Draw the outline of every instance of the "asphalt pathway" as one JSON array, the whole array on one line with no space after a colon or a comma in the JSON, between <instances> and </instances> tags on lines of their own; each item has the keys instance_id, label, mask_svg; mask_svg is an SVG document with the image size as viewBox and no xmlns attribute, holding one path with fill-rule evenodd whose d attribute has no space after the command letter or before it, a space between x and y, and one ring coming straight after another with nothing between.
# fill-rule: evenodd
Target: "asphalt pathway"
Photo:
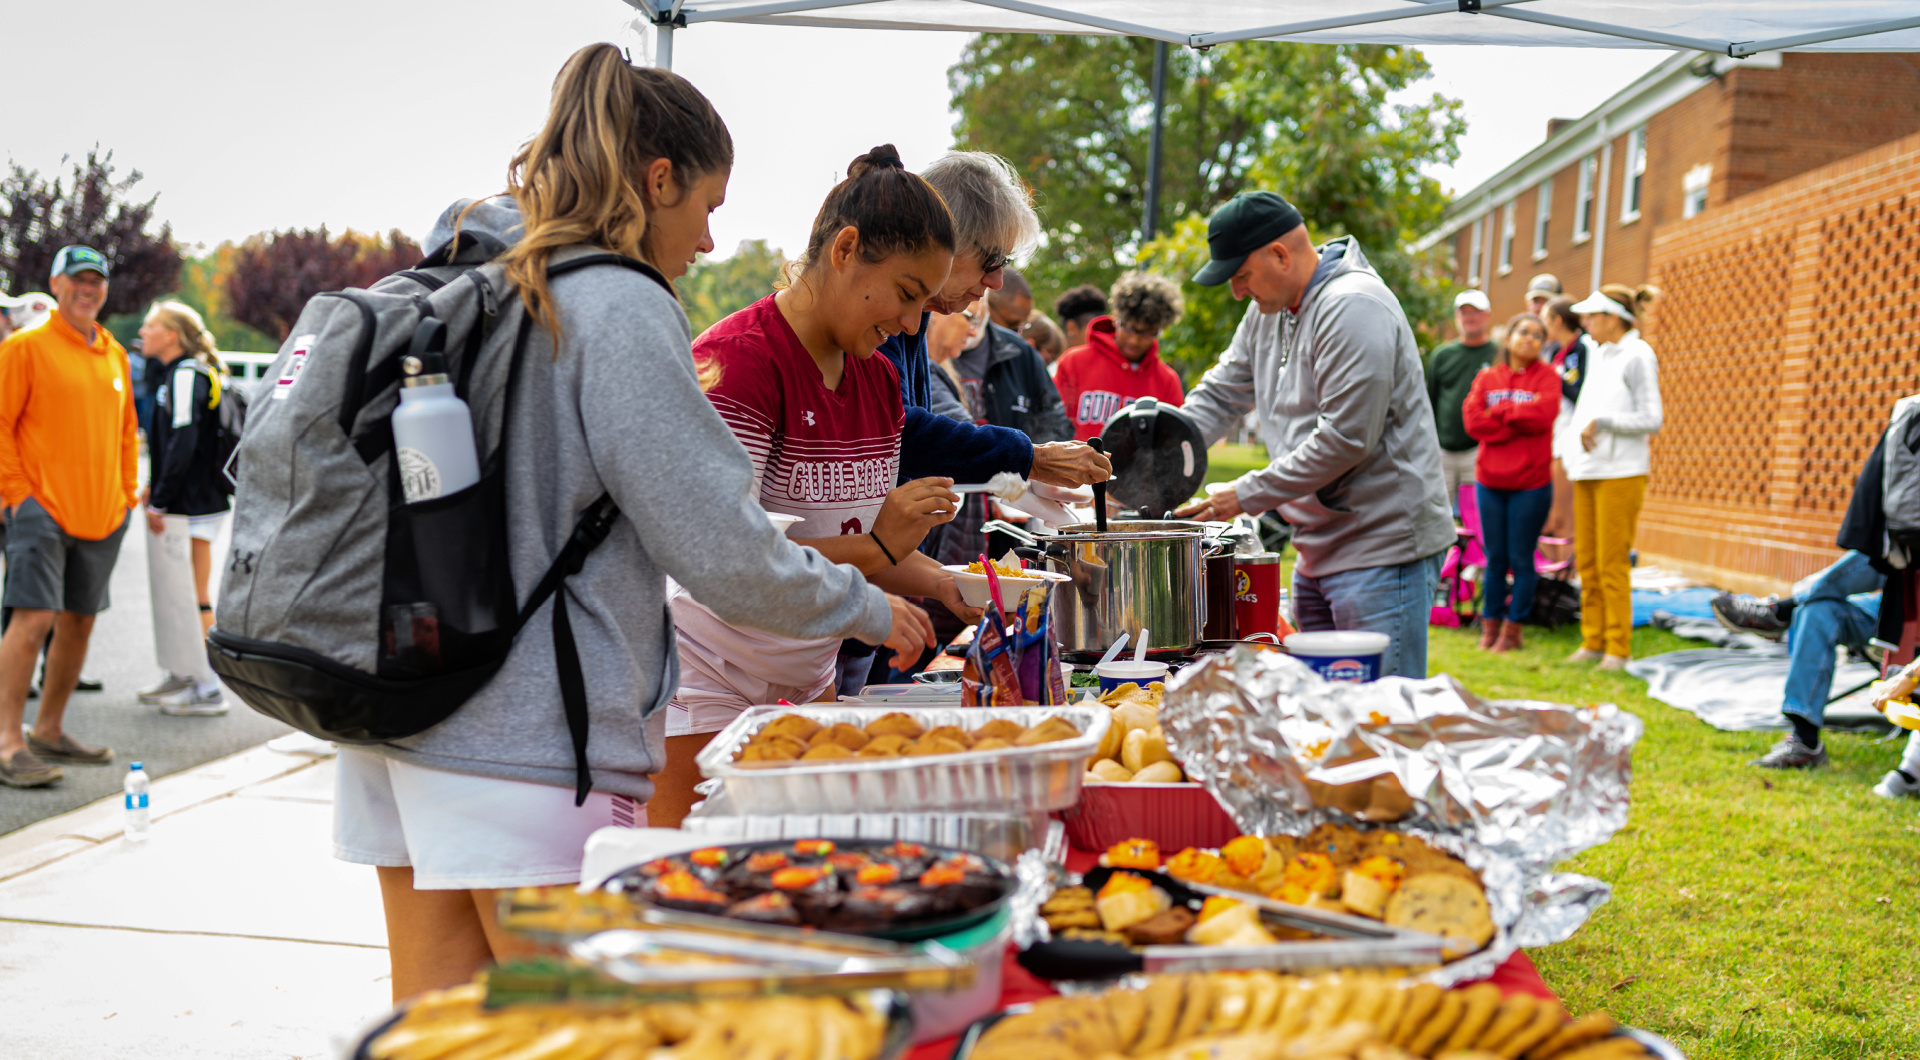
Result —
<instances>
[{"instance_id":1,"label":"asphalt pathway","mask_svg":"<svg viewBox=\"0 0 1920 1060\"><path fill-rule=\"evenodd\" d=\"M105 767L67 765L65 779L49 787L23 790L0 786L0 835L121 791L128 762L139 760L157 778L256 746L290 731L286 726L256 713L227 692L228 714L216 717L171 717L137 701L136 692L158 680L149 598L144 521L137 517L126 533L111 584L111 607L97 620L84 673L104 681L102 693L75 693L66 713L66 729L88 745L104 743L116 750L116 761ZM224 532L215 545L215 593L226 545ZM38 701L28 700L27 720L33 720Z\"/></svg>"}]
</instances>

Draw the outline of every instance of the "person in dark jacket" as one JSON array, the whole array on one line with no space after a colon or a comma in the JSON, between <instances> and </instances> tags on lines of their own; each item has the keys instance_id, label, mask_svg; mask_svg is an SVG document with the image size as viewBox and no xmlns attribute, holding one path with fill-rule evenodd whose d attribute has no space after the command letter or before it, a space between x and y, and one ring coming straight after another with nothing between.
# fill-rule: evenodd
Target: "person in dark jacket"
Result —
<instances>
[{"instance_id":1,"label":"person in dark jacket","mask_svg":"<svg viewBox=\"0 0 1920 1060\"><path fill-rule=\"evenodd\" d=\"M1776 641L1786 638L1791 659L1781 709L1791 731L1765 755L1748 763L1762 768L1807 769L1829 764L1829 755L1821 735L1839 644L1863 650L1871 639L1896 640L1902 616L1896 613L1899 600L1888 601L1882 591L1892 568L1887 562L1888 541L1883 507L1885 454L1888 436L1900 436L1920 415L1920 395L1896 402L1889 426L1866 459L1835 543L1847 551L1832 565L1798 582L1786 599L1721 593L1710 602L1715 616L1726 628ZM1875 785L1874 794L1887 798L1920 796L1920 738L1910 740L1905 761Z\"/></svg>"},{"instance_id":2,"label":"person in dark jacket","mask_svg":"<svg viewBox=\"0 0 1920 1060\"><path fill-rule=\"evenodd\" d=\"M157 540L167 532L166 516L186 516L191 548L190 555L202 637L214 622L209 589L212 545L229 511L231 488L220 465L218 427L223 375L212 337L198 312L178 301L162 301L152 306L140 331L149 373L160 377L147 430L151 482L143 491L150 557L158 554ZM209 668L200 665L198 673L168 673L161 682L138 693L141 701L158 705L163 713L182 715L213 715L226 713L220 686ZM164 609L157 600L154 612L156 625L164 620Z\"/></svg>"}]
</instances>

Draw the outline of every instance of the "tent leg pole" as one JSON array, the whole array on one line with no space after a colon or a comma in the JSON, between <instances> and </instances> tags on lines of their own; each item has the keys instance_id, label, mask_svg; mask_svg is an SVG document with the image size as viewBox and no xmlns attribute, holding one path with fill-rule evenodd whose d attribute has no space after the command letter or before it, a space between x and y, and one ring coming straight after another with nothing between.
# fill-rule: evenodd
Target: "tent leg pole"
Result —
<instances>
[{"instance_id":1,"label":"tent leg pole","mask_svg":"<svg viewBox=\"0 0 1920 1060\"><path fill-rule=\"evenodd\" d=\"M654 27L655 31L654 68L671 71L673 67L673 47L675 26L665 23L656 23Z\"/></svg>"},{"instance_id":2,"label":"tent leg pole","mask_svg":"<svg viewBox=\"0 0 1920 1060\"><path fill-rule=\"evenodd\" d=\"M1157 232L1162 163L1166 74L1168 59L1168 44L1159 40L1155 46L1155 55L1152 82L1153 112L1149 151L1146 201L1142 237L1143 244L1153 239Z\"/></svg>"}]
</instances>

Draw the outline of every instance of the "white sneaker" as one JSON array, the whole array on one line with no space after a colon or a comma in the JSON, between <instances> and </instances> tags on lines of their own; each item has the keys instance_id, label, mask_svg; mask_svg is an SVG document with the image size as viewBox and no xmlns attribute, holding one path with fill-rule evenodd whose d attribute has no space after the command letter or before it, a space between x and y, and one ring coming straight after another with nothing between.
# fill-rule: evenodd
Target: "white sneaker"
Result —
<instances>
[{"instance_id":1,"label":"white sneaker","mask_svg":"<svg viewBox=\"0 0 1920 1060\"><path fill-rule=\"evenodd\" d=\"M1570 663L1578 663L1597 662L1603 658L1603 653L1582 647L1568 656L1566 661Z\"/></svg>"},{"instance_id":2,"label":"white sneaker","mask_svg":"<svg viewBox=\"0 0 1920 1060\"><path fill-rule=\"evenodd\" d=\"M293 755L305 755L318 758L331 757L337 754L337 748L333 743L319 739L303 732L295 731L267 742L267 748L278 753Z\"/></svg>"},{"instance_id":3,"label":"white sneaker","mask_svg":"<svg viewBox=\"0 0 1920 1060\"><path fill-rule=\"evenodd\" d=\"M1897 769L1888 772L1872 789L1873 794L1882 798L1891 799L1920 796L1920 779L1910 779Z\"/></svg>"},{"instance_id":4,"label":"white sneaker","mask_svg":"<svg viewBox=\"0 0 1920 1060\"><path fill-rule=\"evenodd\" d=\"M196 683L168 697L157 701L161 713L174 716L218 716L228 713L221 688L217 685L208 690L201 690Z\"/></svg>"},{"instance_id":5,"label":"white sneaker","mask_svg":"<svg viewBox=\"0 0 1920 1060\"><path fill-rule=\"evenodd\" d=\"M161 681L138 692L136 697L140 702L154 704L171 697L184 690L191 689L195 683L192 678L168 674Z\"/></svg>"},{"instance_id":6,"label":"white sneaker","mask_svg":"<svg viewBox=\"0 0 1920 1060\"><path fill-rule=\"evenodd\" d=\"M1621 656L1608 654L1603 657L1597 668L1603 671L1623 671L1632 659L1628 656Z\"/></svg>"}]
</instances>

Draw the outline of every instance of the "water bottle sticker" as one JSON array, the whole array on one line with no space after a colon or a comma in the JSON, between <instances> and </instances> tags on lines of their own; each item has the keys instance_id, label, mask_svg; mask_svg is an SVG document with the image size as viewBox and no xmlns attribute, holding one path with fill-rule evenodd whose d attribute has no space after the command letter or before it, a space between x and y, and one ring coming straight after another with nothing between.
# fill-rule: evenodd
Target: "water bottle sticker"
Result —
<instances>
[{"instance_id":1,"label":"water bottle sticker","mask_svg":"<svg viewBox=\"0 0 1920 1060\"><path fill-rule=\"evenodd\" d=\"M410 447L400 447L397 454L400 462L400 473L404 496L409 503L436 498L441 495L441 477L435 464L425 453Z\"/></svg>"}]
</instances>

